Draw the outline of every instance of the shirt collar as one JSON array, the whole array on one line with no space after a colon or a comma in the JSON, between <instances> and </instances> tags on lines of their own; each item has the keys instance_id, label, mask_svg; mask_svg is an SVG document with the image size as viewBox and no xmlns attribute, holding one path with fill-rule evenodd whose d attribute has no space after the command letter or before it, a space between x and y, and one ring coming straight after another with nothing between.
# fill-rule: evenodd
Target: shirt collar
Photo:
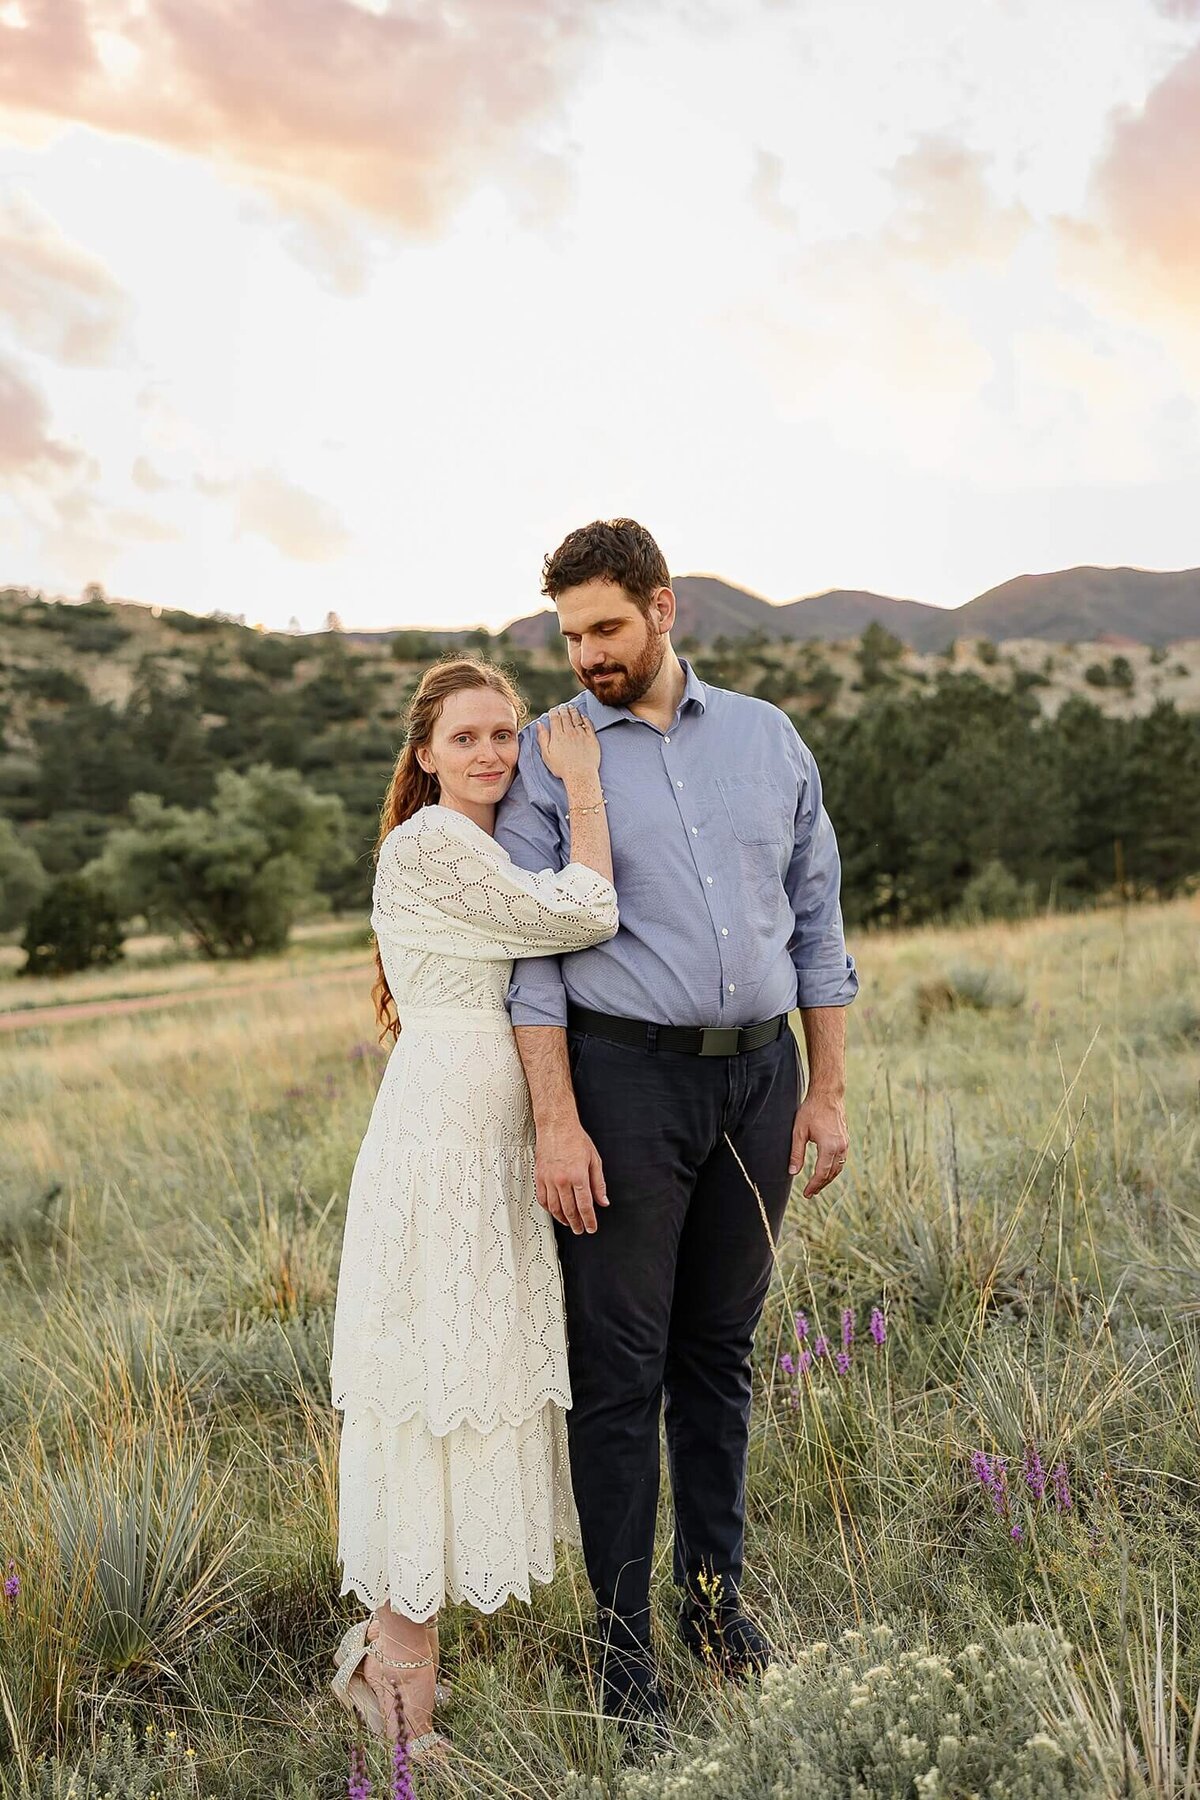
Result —
<instances>
[{"instance_id":1,"label":"shirt collar","mask_svg":"<svg viewBox=\"0 0 1200 1800\"><path fill-rule=\"evenodd\" d=\"M612 707L600 702L589 690L584 690L574 704L582 707L598 732L623 720L631 720L645 724L627 707ZM685 673L685 689L676 719L692 704L704 712L706 706L706 689L687 660L680 658L681 666Z\"/></svg>"}]
</instances>

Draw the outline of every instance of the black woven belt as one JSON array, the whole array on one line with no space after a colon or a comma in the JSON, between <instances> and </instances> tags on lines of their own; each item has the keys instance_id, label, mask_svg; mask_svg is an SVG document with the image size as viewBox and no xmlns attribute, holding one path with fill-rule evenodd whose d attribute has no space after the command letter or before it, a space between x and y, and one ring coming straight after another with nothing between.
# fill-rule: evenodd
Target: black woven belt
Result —
<instances>
[{"instance_id":1,"label":"black woven belt","mask_svg":"<svg viewBox=\"0 0 1200 1800\"><path fill-rule=\"evenodd\" d=\"M689 1028L666 1026L604 1014L570 1004L568 1008L568 1029L618 1044L650 1051L661 1050L704 1056L730 1057L751 1051L776 1041L787 1029L788 1017L786 1013L760 1023L740 1028Z\"/></svg>"}]
</instances>

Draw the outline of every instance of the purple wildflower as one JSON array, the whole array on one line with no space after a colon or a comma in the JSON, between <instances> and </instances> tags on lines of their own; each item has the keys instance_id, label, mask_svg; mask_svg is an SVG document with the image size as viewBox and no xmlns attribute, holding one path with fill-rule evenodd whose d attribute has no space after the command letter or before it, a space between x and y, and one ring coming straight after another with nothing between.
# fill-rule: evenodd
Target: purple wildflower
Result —
<instances>
[{"instance_id":1,"label":"purple wildflower","mask_svg":"<svg viewBox=\"0 0 1200 1800\"><path fill-rule=\"evenodd\" d=\"M350 1775L348 1789L348 1800L369 1800L371 1792L371 1785L362 1749L356 1744L351 1747L350 1760Z\"/></svg>"},{"instance_id":2,"label":"purple wildflower","mask_svg":"<svg viewBox=\"0 0 1200 1800\"><path fill-rule=\"evenodd\" d=\"M1005 1459L998 1457L992 1462L981 1449L972 1452L971 1463L972 1473L987 1492L997 1513L1002 1515L1007 1509L1007 1470Z\"/></svg>"},{"instance_id":3,"label":"purple wildflower","mask_svg":"<svg viewBox=\"0 0 1200 1800\"><path fill-rule=\"evenodd\" d=\"M882 1347L886 1340L887 1334L885 1313L880 1307L874 1306L871 1311L868 1328L869 1334L877 1347Z\"/></svg>"},{"instance_id":4,"label":"purple wildflower","mask_svg":"<svg viewBox=\"0 0 1200 1800\"><path fill-rule=\"evenodd\" d=\"M1060 1460L1055 1466L1051 1474L1056 1508L1061 1512L1071 1511L1072 1501L1065 1462Z\"/></svg>"},{"instance_id":5,"label":"purple wildflower","mask_svg":"<svg viewBox=\"0 0 1200 1800\"><path fill-rule=\"evenodd\" d=\"M1011 1529L1010 1534L1011 1539L1015 1542L1020 1542L1023 1538L1023 1534L1022 1527L1018 1524L1014 1524Z\"/></svg>"},{"instance_id":6,"label":"purple wildflower","mask_svg":"<svg viewBox=\"0 0 1200 1800\"><path fill-rule=\"evenodd\" d=\"M809 1322L806 1315L803 1311L797 1311L794 1316L794 1325L797 1338L801 1341L807 1338L809 1330Z\"/></svg>"},{"instance_id":7,"label":"purple wildflower","mask_svg":"<svg viewBox=\"0 0 1200 1800\"><path fill-rule=\"evenodd\" d=\"M800 1374L807 1374L813 1360L810 1352L806 1349L802 1349L799 1353L797 1361L797 1367Z\"/></svg>"},{"instance_id":8,"label":"purple wildflower","mask_svg":"<svg viewBox=\"0 0 1200 1800\"><path fill-rule=\"evenodd\" d=\"M841 1332L843 1349L848 1351L854 1343L855 1325L853 1309L846 1308L842 1310L841 1321Z\"/></svg>"},{"instance_id":9,"label":"purple wildflower","mask_svg":"<svg viewBox=\"0 0 1200 1800\"><path fill-rule=\"evenodd\" d=\"M8 1572L3 1584L4 1597L8 1600L13 1601L19 1596L21 1589L20 1579L14 1562L10 1560L8 1564Z\"/></svg>"},{"instance_id":10,"label":"purple wildflower","mask_svg":"<svg viewBox=\"0 0 1200 1800\"><path fill-rule=\"evenodd\" d=\"M796 1369L795 1361L790 1353L784 1352L779 1358L779 1366L784 1375L790 1378L795 1375Z\"/></svg>"},{"instance_id":11,"label":"purple wildflower","mask_svg":"<svg viewBox=\"0 0 1200 1800\"><path fill-rule=\"evenodd\" d=\"M829 1343L827 1338L823 1335L819 1335L816 1339L813 1346L813 1352L814 1356L819 1358L829 1353Z\"/></svg>"},{"instance_id":12,"label":"purple wildflower","mask_svg":"<svg viewBox=\"0 0 1200 1800\"><path fill-rule=\"evenodd\" d=\"M391 1800L416 1800L410 1773L407 1748L402 1739L398 1739L393 1749L392 1782Z\"/></svg>"},{"instance_id":13,"label":"purple wildflower","mask_svg":"<svg viewBox=\"0 0 1200 1800\"><path fill-rule=\"evenodd\" d=\"M1023 1466L1023 1476L1036 1502L1041 1500L1046 1490L1047 1480L1044 1466L1036 1445L1031 1442L1026 1448Z\"/></svg>"},{"instance_id":14,"label":"purple wildflower","mask_svg":"<svg viewBox=\"0 0 1200 1800\"><path fill-rule=\"evenodd\" d=\"M849 1353L843 1350L836 1353L835 1362L837 1368L840 1375L845 1376L849 1374L851 1363L851 1359Z\"/></svg>"}]
</instances>

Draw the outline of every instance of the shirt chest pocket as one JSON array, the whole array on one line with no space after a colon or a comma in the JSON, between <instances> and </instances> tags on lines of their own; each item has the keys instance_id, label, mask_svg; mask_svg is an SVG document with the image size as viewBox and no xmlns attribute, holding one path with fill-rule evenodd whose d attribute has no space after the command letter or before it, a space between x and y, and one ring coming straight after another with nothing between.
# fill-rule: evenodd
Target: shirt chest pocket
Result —
<instances>
[{"instance_id":1,"label":"shirt chest pocket","mask_svg":"<svg viewBox=\"0 0 1200 1800\"><path fill-rule=\"evenodd\" d=\"M770 779L736 778L719 778L716 785L733 834L741 844L780 846L792 837L794 822L795 796Z\"/></svg>"}]
</instances>

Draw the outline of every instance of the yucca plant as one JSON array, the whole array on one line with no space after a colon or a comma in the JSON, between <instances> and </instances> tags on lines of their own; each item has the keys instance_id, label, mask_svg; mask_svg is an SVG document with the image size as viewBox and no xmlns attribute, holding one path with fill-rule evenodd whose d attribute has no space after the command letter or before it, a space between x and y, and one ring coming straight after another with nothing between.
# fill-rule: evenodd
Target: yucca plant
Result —
<instances>
[{"instance_id":1,"label":"yucca plant","mask_svg":"<svg viewBox=\"0 0 1200 1800\"><path fill-rule=\"evenodd\" d=\"M227 1478L208 1482L205 1439L194 1446L175 1440L158 1424L119 1441L96 1444L78 1460L46 1478L49 1521L65 1584L84 1597L77 1611L82 1653L108 1672L167 1662L228 1589L222 1575L238 1534L217 1541L219 1505Z\"/></svg>"}]
</instances>

